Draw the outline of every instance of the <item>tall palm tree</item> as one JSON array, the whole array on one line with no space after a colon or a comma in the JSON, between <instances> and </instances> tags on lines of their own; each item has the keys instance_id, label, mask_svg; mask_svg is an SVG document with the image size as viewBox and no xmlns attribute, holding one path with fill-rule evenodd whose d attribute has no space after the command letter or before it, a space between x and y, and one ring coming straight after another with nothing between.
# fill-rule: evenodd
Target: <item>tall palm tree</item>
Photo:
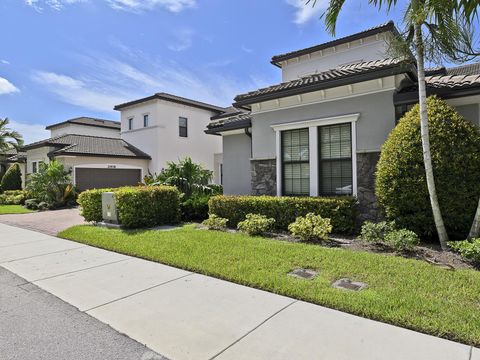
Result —
<instances>
[{"instance_id":1,"label":"tall palm tree","mask_svg":"<svg viewBox=\"0 0 480 360\"><path fill-rule=\"evenodd\" d=\"M9 123L9 118L1 119L0 117L0 153L4 152L13 147L18 150L23 144L23 139L20 133L8 127Z\"/></svg>"},{"instance_id":2,"label":"tall palm tree","mask_svg":"<svg viewBox=\"0 0 480 360\"><path fill-rule=\"evenodd\" d=\"M435 183L431 158L426 99L425 61L438 62L447 59L456 62L461 62L469 60L478 54L473 48L471 21L477 14L478 1L464 0L457 1L445 0L410 0L403 17L405 27L404 36L392 41L391 51L398 56L409 56L411 50L416 56L420 112L422 146L428 190L434 219L439 239L442 249L447 249L448 234L447 234L438 200ZM334 36L338 17L346 0L330 0L324 15L327 30ZM397 4L397 0L369 0L369 3L380 9L384 7L389 10ZM306 4L310 3L315 7L316 0L307 0Z\"/></svg>"}]
</instances>

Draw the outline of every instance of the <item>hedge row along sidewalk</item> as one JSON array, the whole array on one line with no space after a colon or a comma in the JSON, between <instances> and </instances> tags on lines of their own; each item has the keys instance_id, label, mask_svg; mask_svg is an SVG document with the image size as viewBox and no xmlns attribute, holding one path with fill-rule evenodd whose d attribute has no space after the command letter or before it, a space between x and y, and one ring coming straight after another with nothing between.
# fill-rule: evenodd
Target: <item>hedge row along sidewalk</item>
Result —
<instances>
[{"instance_id":1,"label":"hedge row along sidewalk","mask_svg":"<svg viewBox=\"0 0 480 360\"><path fill-rule=\"evenodd\" d=\"M313 213L322 217L331 219L334 233L350 234L355 231L356 207L356 199L352 197L285 197L263 196L214 196L209 201L209 212L218 216L229 220L228 226L235 228L239 222L244 220L247 214L251 213L264 215L269 218L274 218L276 221L274 227L279 230L288 230L288 225L294 222L298 216L304 216L308 213Z\"/></svg>"},{"instance_id":2,"label":"hedge row along sidewalk","mask_svg":"<svg viewBox=\"0 0 480 360\"><path fill-rule=\"evenodd\" d=\"M476 346L480 345L480 272L472 270L448 271L418 260L305 244L284 242L246 235L196 229L190 225L179 229L166 232L149 230L127 231L108 229L91 226L77 226L60 233L61 237L94 246L154 261L307 301L353 314ZM331 283L341 278L347 278L368 283L368 289L358 292L345 291L332 288ZM296 279L286 274L297 267L319 270L319 276L310 281Z\"/></svg>"}]
</instances>

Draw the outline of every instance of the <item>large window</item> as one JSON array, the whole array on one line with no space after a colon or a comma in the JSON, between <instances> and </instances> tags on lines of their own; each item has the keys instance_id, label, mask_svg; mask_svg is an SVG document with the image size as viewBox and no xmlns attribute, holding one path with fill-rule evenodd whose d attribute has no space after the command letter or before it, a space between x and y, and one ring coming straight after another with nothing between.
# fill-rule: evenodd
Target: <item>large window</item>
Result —
<instances>
[{"instance_id":1,"label":"large window","mask_svg":"<svg viewBox=\"0 0 480 360\"><path fill-rule=\"evenodd\" d=\"M282 175L283 195L288 195L292 196L296 195L301 196L309 195L310 191L309 140L309 128L301 129L283 131L281 135L282 159Z\"/></svg>"},{"instance_id":2,"label":"large window","mask_svg":"<svg viewBox=\"0 0 480 360\"><path fill-rule=\"evenodd\" d=\"M187 137L188 135L188 119L184 117L179 117L179 136L182 137Z\"/></svg>"},{"instance_id":3,"label":"large window","mask_svg":"<svg viewBox=\"0 0 480 360\"><path fill-rule=\"evenodd\" d=\"M351 195L353 191L352 166L352 152L351 123L346 124L318 127L319 135L319 195Z\"/></svg>"}]
</instances>

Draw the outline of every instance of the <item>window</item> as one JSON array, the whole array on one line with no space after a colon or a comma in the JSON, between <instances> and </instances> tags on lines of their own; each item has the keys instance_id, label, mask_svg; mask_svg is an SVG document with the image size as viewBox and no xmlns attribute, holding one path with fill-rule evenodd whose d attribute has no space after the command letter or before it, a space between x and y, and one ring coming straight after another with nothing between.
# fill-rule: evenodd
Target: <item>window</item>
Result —
<instances>
[{"instance_id":1,"label":"window","mask_svg":"<svg viewBox=\"0 0 480 360\"><path fill-rule=\"evenodd\" d=\"M37 173L38 171L38 163L37 161L33 161L32 164L32 173Z\"/></svg>"},{"instance_id":2,"label":"window","mask_svg":"<svg viewBox=\"0 0 480 360\"><path fill-rule=\"evenodd\" d=\"M148 127L149 125L149 116L150 115L147 114L143 115L143 125L144 127Z\"/></svg>"},{"instance_id":3,"label":"window","mask_svg":"<svg viewBox=\"0 0 480 360\"><path fill-rule=\"evenodd\" d=\"M298 196L308 196L310 192L309 140L309 128L299 129L284 131L281 133L282 165L282 184L283 188L282 193L283 195Z\"/></svg>"},{"instance_id":4,"label":"window","mask_svg":"<svg viewBox=\"0 0 480 360\"><path fill-rule=\"evenodd\" d=\"M401 104L403 105L399 105L395 106L395 123L396 125L401 118L402 118L405 113L409 111L413 108L414 104Z\"/></svg>"},{"instance_id":5,"label":"window","mask_svg":"<svg viewBox=\"0 0 480 360\"><path fill-rule=\"evenodd\" d=\"M187 137L188 135L188 119L183 117L179 117L179 136L182 137Z\"/></svg>"},{"instance_id":6,"label":"window","mask_svg":"<svg viewBox=\"0 0 480 360\"><path fill-rule=\"evenodd\" d=\"M352 154L351 123L346 124L318 127L319 151L319 195L351 195L353 191L352 164Z\"/></svg>"},{"instance_id":7,"label":"window","mask_svg":"<svg viewBox=\"0 0 480 360\"><path fill-rule=\"evenodd\" d=\"M129 118L128 121L128 130L132 130L133 128L133 118Z\"/></svg>"}]
</instances>

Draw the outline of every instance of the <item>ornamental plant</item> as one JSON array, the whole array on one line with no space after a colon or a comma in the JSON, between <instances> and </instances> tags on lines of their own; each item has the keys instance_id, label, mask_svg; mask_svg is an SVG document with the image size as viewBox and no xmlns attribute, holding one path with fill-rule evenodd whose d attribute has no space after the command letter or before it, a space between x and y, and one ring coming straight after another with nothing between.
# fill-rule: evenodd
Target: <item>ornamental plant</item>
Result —
<instances>
[{"instance_id":1,"label":"ornamental plant","mask_svg":"<svg viewBox=\"0 0 480 360\"><path fill-rule=\"evenodd\" d=\"M7 170L1 181L1 187L2 191L15 190L21 190L22 188L22 183L21 172L19 164L15 163L7 169Z\"/></svg>"},{"instance_id":2,"label":"ornamental plant","mask_svg":"<svg viewBox=\"0 0 480 360\"><path fill-rule=\"evenodd\" d=\"M268 218L264 215L256 214L247 214L245 220L238 223L237 228L241 231L253 236L256 235L263 235L272 229L272 228L276 220L272 218Z\"/></svg>"},{"instance_id":3,"label":"ornamental plant","mask_svg":"<svg viewBox=\"0 0 480 360\"><path fill-rule=\"evenodd\" d=\"M454 250L458 252L464 258L477 264L480 264L480 238L475 239L453 242L449 242L449 246Z\"/></svg>"},{"instance_id":4,"label":"ornamental plant","mask_svg":"<svg viewBox=\"0 0 480 360\"><path fill-rule=\"evenodd\" d=\"M399 252L409 251L413 250L415 246L419 244L420 241L418 236L412 231L405 229L401 229L399 230L395 230L388 232L385 236L385 243L394 249Z\"/></svg>"},{"instance_id":5,"label":"ornamental plant","mask_svg":"<svg viewBox=\"0 0 480 360\"><path fill-rule=\"evenodd\" d=\"M480 176L480 130L464 118L452 107L434 95L428 99L428 114L432 160L438 197L446 228L451 238L465 239L472 223L480 194L478 183ZM411 230L423 238L431 238L437 235L428 192L422 150L419 109L418 104L404 115L383 145L376 173L376 195L388 220L395 220L397 226Z\"/></svg>"},{"instance_id":6,"label":"ornamental plant","mask_svg":"<svg viewBox=\"0 0 480 360\"><path fill-rule=\"evenodd\" d=\"M365 221L361 228L361 232L360 237L361 239L371 243L379 244L383 243L385 239L385 235L389 232L393 231L395 228L395 224L393 221L391 222L382 221L377 223Z\"/></svg>"},{"instance_id":7,"label":"ornamental plant","mask_svg":"<svg viewBox=\"0 0 480 360\"><path fill-rule=\"evenodd\" d=\"M210 230L224 230L228 227L227 226L228 219L222 218L214 214L211 214L208 219L205 220L201 223L205 226Z\"/></svg>"},{"instance_id":8,"label":"ornamental plant","mask_svg":"<svg viewBox=\"0 0 480 360\"><path fill-rule=\"evenodd\" d=\"M329 235L332 230L332 226L329 218L323 218L319 215L315 215L314 213L309 213L302 217L297 217L296 221L288 226L288 228L292 235L304 241L327 240Z\"/></svg>"}]
</instances>

